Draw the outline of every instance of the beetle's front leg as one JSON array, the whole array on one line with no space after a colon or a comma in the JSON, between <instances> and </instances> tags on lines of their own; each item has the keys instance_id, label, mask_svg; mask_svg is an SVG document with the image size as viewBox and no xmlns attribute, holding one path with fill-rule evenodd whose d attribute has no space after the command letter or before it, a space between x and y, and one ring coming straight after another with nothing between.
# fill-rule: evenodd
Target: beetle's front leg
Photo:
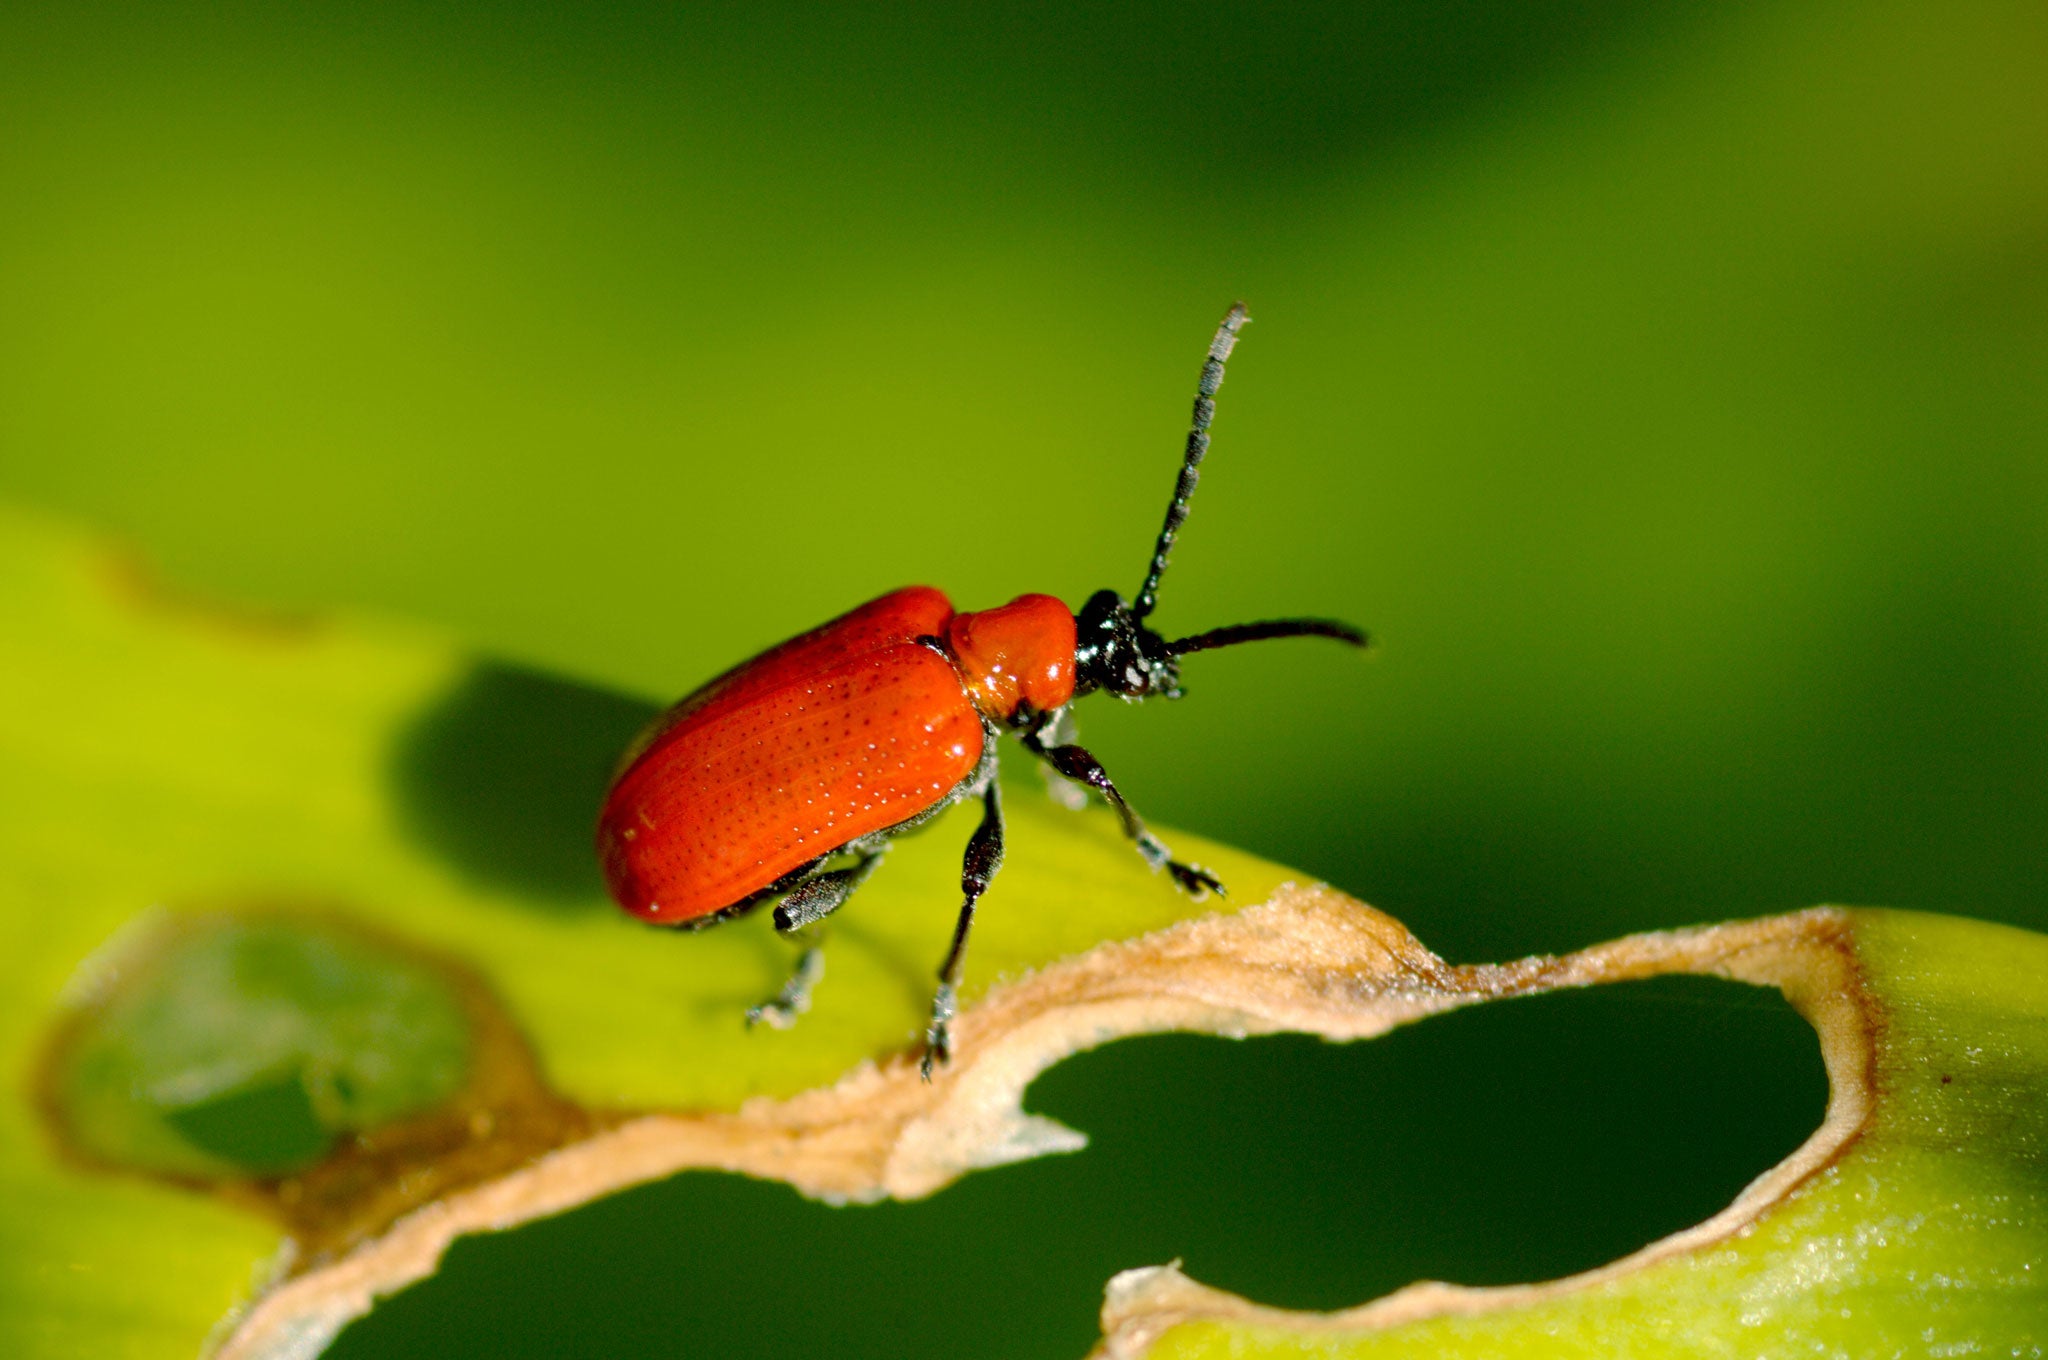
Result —
<instances>
[{"instance_id":1,"label":"beetle's front leg","mask_svg":"<svg viewBox=\"0 0 2048 1360\"><path fill-rule=\"evenodd\" d=\"M1141 856L1155 869L1164 869L1176 883L1198 899L1210 891L1225 895L1223 884L1209 871L1174 859L1165 844L1150 832L1093 755L1078 745L1044 745L1035 729L1022 737L1025 747L1048 762L1060 775L1100 791L1120 815L1126 834L1133 839Z\"/></svg>"},{"instance_id":2,"label":"beetle's front leg","mask_svg":"<svg viewBox=\"0 0 2048 1360\"><path fill-rule=\"evenodd\" d=\"M970 839L964 856L961 881L964 898L949 951L939 971L939 985L934 997L925 1050L920 1069L923 1080L930 1082L935 1064L950 1060L950 1024L957 1010L957 987L976 904L1001 866L1004 850L1003 825L999 781L991 770L984 796L984 817Z\"/></svg>"},{"instance_id":3,"label":"beetle's front leg","mask_svg":"<svg viewBox=\"0 0 2048 1360\"><path fill-rule=\"evenodd\" d=\"M838 909L878 866L884 850L879 848L860 852L859 862L845 869L816 874L800 882L774 909L773 918L777 932L788 936L805 930ZM811 992L824 973L824 960L821 947L814 943L803 950L793 972L775 997L747 1010L747 1025L765 1023L776 1029L787 1029L809 1008Z\"/></svg>"},{"instance_id":4,"label":"beetle's front leg","mask_svg":"<svg viewBox=\"0 0 2048 1360\"><path fill-rule=\"evenodd\" d=\"M1077 731L1068 705L1039 716L1028 734L1043 746L1058 746L1072 744L1077 740ZM1079 811L1087 807L1089 795L1085 786L1063 775L1048 761L1039 765L1051 799L1070 810Z\"/></svg>"}]
</instances>

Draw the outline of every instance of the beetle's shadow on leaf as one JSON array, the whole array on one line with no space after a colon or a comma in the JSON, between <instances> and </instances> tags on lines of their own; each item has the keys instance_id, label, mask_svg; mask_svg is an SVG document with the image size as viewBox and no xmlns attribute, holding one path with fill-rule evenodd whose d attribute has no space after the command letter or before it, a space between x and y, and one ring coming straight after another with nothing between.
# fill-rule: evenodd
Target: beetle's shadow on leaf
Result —
<instances>
[{"instance_id":1,"label":"beetle's shadow on leaf","mask_svg":"<svg viewBox=\"0 0 2048 1360\"><path fill-rule=\"evenodd\" d=\"M484 660L400 734L391 767L397 805L409 832L480 885L513 891L538 904L568 909L595 908L605 899L593 845L593 827L613 766L634 735L661 710L643 700L499 662Z\"/></svg>"}]
</instances>

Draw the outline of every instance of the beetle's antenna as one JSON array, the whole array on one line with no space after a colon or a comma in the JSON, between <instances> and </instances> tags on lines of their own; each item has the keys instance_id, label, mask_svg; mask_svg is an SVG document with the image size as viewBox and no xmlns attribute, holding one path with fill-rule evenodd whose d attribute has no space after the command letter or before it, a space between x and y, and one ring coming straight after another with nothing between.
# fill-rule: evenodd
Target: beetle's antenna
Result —
<instances>
[{"instance_id":1,"label":"beetle's antenna","mask_svg":"<svg viewBox=\"0 0 2048 1360\"><path fill-rule=\"evenodd\" d=\"M1241 327L1250 320L1246 306L1241 301L1233 306L1222 320L1209 347L1200 376L1190 432L1187 437L1184 459L1146 579L1130 610L1133 620L1143 620L1155 607L1158 586L1178 532L1187 517L1191 497L1199 480L1200 466L1210 442L1208 431L1215 411L1214 397L1223 379L1225 364L1234 349Z\"/></svg>"},{"instance_id":2,"label":"beetle's antenna","mask_svg":"<svg viewBox=\"0 0 2048 1360\"><path fill-rule=\"evenodd\" d=\"M1340 621L1319 619L1290 619L1255 622L1223 627L1168 643L1166 652L1175 657L1259 640L1303 636L1329 637L1362 648L1370 646L1370 637L1365 631Z\"/></svg>"}]
</instances>

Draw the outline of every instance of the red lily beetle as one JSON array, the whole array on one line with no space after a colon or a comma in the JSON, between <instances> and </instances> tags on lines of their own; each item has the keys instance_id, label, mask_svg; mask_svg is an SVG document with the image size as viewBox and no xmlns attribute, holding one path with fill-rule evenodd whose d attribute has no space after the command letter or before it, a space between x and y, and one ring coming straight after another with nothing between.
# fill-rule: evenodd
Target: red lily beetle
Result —
<instances>
[{"instance_id":1,"label":"red lily beetle","mask_svg":"<svg viewBox=\"0 0 2048 1360\"><path fill-rule=\"evenodd\" d=\"M667 710L628 750L603 805L596 838L609 890L625 910L651 923L695 929L732 919L779 897L773 923L783 933L802 931L841 907L876 868L893 837L926 824L953 803L979 796L985 811L964 852L962 906L937 979L922 1072L947 1059L958 979L975 907L1003 860L1003 831L996 740L1006 730L1059 774L1096 790L1114 807L1142 857L1196 897L1223 887L1208 871L1176 860L1143 823L1092 755L1074 743L1069 704L1078 696L1101 690L1129 701L1180 697L1179 659L1191 653L1274 637L1321 636L1364 647L1363 631L1329 619L1286 619L1234 625L1169 641L1145 623L1198 479L1224 366L1248 317L1241 303L1227 313L1207 352L1178 480L1144 583L1134 602L1100 590L1075 615L1051 595L1027 594L995 609L959 613L937 589L917 585L888 594L728 670ZM823 958L812 944L779 996L749 1011L749 1020L784 1028L805 1010Z\"/></svg>"}]
</instances>

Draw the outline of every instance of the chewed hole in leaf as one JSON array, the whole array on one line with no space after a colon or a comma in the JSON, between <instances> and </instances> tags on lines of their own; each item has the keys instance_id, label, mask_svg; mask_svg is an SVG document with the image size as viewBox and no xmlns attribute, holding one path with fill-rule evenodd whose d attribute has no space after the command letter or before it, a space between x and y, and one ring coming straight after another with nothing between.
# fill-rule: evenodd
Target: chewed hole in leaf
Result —
<instances>
[{"instance_id":1,"label":"chewed hole in leaf","mask_svg":"<svg viewBox=\"0 0 2048 1360\"><path fill-rule=\"evenodd\" d=\"M112 945L84 971L44 1050L40 1083L44 1113L63 1147L90 1166L215 1187L284 1221L308 1267L381 1231L405 1213L455 1189L499 1176L553 1147L586 1135L614 1117L573 1106L546 1088L524 1040L487 987L459 966L330 915L267 909L158 917Z\"/></svg>"},{"instance_id":2,"label":"chewed hole in leaf","mask_svg":"<svg viewBox=\"0 0 2048 1360\"><path fill-rule=\"evenodd\" d=\"M237 1089L210 1100L165 1111L170 1126L195 1149L255 1176L281 1175L316 1164L329 1152L336 1134L321 1121L301 1079L295 1074L275 1081Z\"/></svg>"},{"instance_id":3,"label":"chewed hole in leaf","mask_svg":"<svg viewBox=\"0 0 2048 1360\"><path fill-rule=\"evenodd\" d=\"M1671 977L1480 1006L1347 1046L1290 1036L1237 1043L1182 1034L1124 1041L1061 1063L1032 1086L1027 1107L1089 1133L1086 1151L973 1174L928 1200L836 1209L807 1201L782 1186L717 1174L687 1173L510 1233L459 1240L438 1276L396 1297L344 1333L333 1354L348 1359L676 1352L702 1356L975 1357L1083 1355L1094 1342L1103 1282L1121 1268L1183 1258L1196 1276L1269 1303L1324 1308L1357 1303L1424 1276L1479 1283L1548 1278L1597 1265L1713 1214L1815 1129L1827 1091L1813 1032L1775 992L1701 978Z\"/></svg>"},{"instance_id":4,"label":"chewed hole in leaf","mask_svg":"<svg viewBox=\"0 0 2048 1360\"><path fill-rule=\"evenodd\" d=\"M86 999L60 1023L44 1083L54 1118L70 1145L93 1160L129 1169L200 1179L271 1176L311 1167L342 1137L372 1130L445 1101L466 1084L472 1048L471 1026L462 1000L432 967L339 926L296 916L221 914L169 919L101 961Z\"/></svg>"}]
</instances>

